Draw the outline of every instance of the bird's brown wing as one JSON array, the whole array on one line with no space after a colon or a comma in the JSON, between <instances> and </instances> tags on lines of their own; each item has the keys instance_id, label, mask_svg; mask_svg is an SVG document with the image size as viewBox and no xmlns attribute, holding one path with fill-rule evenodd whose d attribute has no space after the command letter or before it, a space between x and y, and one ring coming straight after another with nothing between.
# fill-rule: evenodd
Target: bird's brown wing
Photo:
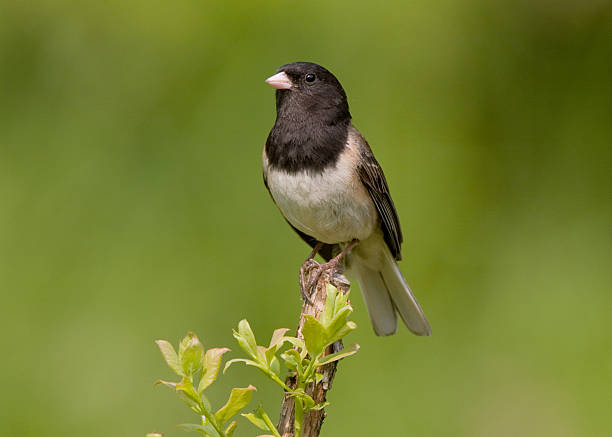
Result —
<instances>
[{"instance_id":1,"label":"bird's brown wing","mask_svg":"<svg viewBox=\"0 0 612 437\"><path fill-rule=\"evenodd\" d=\"M400 261L401 257L401 246L403 239L398 216L382 169L376 160L366 140L360 135L358 135L361 154L360 160L357 171L362 182L367 189L374 203L380 218L385 241L395 259Z\"/></svg>"},{"instance_id":2,"label":"bird's brown wing","mask_svg":"<svg viewBox=\"0 0 612 437\"><path fill-rule=\"evenodd\" d=\"M328 262L333 258L335 250L337 245L329 244L324 244L317 253ZM315 238L304 233L299 230L292 225L283 215L283 216L289 225L300 237L304 241L308 244L313 248L318 242ZM266 178L264 173L263 178L264 184L270 195L274 203L276 204L269 189Z\"/></svg>"}]
</instances>

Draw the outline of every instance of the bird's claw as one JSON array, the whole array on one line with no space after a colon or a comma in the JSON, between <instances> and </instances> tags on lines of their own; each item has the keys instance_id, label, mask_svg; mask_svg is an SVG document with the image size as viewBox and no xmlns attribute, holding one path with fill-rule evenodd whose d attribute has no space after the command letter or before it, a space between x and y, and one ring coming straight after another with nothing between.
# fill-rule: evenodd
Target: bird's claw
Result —
<instances>
[{"instance_id":1,"label":"bird's claw","mask_svg":"<svg viewBox=\"0 0 612 437\"><path fill-rule=\"evenodd\" d=\"M334 279L334 272L337 270L338 262L333 259L326 263L320 264L312 259L307 259L300 269L300 286L302 294L302 298L309 303L313 303L311 297L316 291L316 287L322 276L327 272L332 283Z\"/></svg>"},{"instance_id":2,"label":"bird's claw","mask_svg":"<svg viewBox=\"0 0 612 437\"><path fill-rule=\"evenodd\" d=\"M331 275L330 283L340 291L345 294L350 288L350 283L347 279L343 274L341 270L334 270Z\"/></svg>"},{"instance_id":3,"label":"bird's claw","mask_svg":"<svg viewBox=\"0 0 612 437\"><path fill-rule=\"evenodd\" d=\"M300 287L302 299L308 303L312 304L311 294L312 296L311 287L311 281L308 280L311 274L312 269L317 267L320 265L313 259L309 257L302 265L300 269Z\"/></svg>"}]
</instances>

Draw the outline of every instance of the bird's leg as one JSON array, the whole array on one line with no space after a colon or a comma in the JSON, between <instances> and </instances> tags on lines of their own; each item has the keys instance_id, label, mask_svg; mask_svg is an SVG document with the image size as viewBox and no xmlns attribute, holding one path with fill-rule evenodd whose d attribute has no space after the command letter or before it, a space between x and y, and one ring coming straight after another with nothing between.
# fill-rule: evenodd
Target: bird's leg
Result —
<instances>
[{"instance_id":1,"label":"bird's leg","mask_svg":"<svg viewBox=\"0 0 612 437\"><path fill-rule=\"evenodd\" d=\"M350 251L353 247L359 243L359 239L353 239L338 255L326 263L322 264L318 264L313 270L315 270L309 275L311 276L306 288L309 292L315 287L323 273L328 272L331 281L333 278L333 273L337 268L339 263Z\"/></svg>"},{"instance_id":2,"label":"bird's leg","mask_svg":"<svg viewBox=\"0 0 612 437\"><path fill-rule=\"evenodd\" d=\"M312 268L319 265L314 259L314 258L323 245L325 243L317 242L314 247L312 251L306 260L305 260L300 269L300 288L303 300L312 303L310 297L308 290L310 290L306 288L307 283L306 279L308 271Z\"/></svg>"}]
</instances>

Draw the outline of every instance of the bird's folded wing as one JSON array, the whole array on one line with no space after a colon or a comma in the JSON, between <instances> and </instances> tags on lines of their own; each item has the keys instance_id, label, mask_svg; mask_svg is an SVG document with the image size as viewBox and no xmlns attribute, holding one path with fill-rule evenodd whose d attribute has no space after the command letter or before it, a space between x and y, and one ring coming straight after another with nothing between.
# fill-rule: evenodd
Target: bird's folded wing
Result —
<instances>
[{"instance_id":1,"label":"bird's folded wing","mask_svg":"<svg viewBox=\"0 0 612 437\"><path fill-rule=\"evenodd\" d=\"M382 169L376 160L366 140L359 134L359 145L361 149L361 162L359 163L357 171L362 182L367 189L374 203L381 220L381 225L385 240L395 260L401 260L401 244L403 240L402 234L397 213Z\"/></svg>"}]
</instances>

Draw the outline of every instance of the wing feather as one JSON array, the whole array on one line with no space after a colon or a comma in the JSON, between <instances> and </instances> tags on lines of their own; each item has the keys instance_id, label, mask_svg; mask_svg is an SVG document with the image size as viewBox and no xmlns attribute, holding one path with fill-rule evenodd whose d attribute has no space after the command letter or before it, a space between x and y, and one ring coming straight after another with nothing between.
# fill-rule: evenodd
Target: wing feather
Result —
<instances>
[{"instance_id":1,"label":"wing feather","mask_svg":"<svg viewBox=\"0 0 612 437\"><path fill-rule=\"evenodd\" d=\"M361 151L361 159L357 171L362 182L367 189L374 203L381 220L381 225L385 240L395 260L401 260L401 246L403 238L396 209L390 194L387 182L381 167L375 158L366 140L360 134L358 135Z\"/></svg>"}]
</instances>

